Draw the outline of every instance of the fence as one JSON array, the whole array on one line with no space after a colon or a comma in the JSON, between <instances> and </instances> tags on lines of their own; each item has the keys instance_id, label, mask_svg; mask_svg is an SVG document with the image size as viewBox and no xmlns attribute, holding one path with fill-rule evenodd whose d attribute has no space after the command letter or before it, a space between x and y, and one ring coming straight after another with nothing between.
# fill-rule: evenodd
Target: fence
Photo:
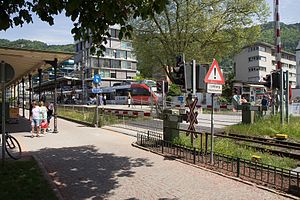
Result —
<instances>
[{"instance_id":1,"label":"fence","mask_svg":"<svg viewBox=\"0 0 300 200\"><path fill-rule=\"evenodd\" d=\"M137 132L137 144L150 149L155 152L159 152L165 156L175 157L184 161L218 171L228 175L233 176L262 185L273 188L299 196L300 196L300 172L272 166L244 159L234 157L218 153L214 153L214 161L211 165L210 152L206 152L201 149L191 148L184 146L176 145L170 142L162 140L162 135L151 131L146 132Z\"/></svg>"}]
</instances>

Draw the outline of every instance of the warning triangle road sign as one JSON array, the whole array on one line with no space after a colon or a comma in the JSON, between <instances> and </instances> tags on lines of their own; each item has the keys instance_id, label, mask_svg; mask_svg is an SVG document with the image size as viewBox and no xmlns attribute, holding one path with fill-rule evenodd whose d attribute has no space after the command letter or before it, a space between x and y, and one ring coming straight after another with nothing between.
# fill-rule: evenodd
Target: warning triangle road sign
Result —
<instances>
[{"instance_id":1,"label":"warning triangle road sign","mask_svg":"<svg viewBox=\"0 0 300 200\"><path fill-rule=\"evenodd\" d=\"M205 77L204 82L207 83L221 84L225 84L225 81L222 73L219 67L217 60L214 59L212 64Z\"/></svg>"}]
</instances>

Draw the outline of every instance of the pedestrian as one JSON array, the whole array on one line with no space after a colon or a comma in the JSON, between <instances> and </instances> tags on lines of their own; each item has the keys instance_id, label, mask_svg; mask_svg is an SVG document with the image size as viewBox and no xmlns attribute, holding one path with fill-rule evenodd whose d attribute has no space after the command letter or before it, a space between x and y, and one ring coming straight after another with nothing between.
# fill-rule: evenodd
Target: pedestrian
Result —
<instances>
[{"instance_id":1,"label":"pedestrian","mask_svg":"<svg viewBox=\"0 0 300 200\"><path fill-rule=\"evenodd\" d=\"M103 104L106 105L106 94L103 94Z\"/></svg>"},{"instance_id":2,"label":"pedestrian","mask_svg":"<svg viewBox=\"0 0 300 200\"><path fill-rule=\"evenodd\" d=\"M29 106L29 121L31 121L32 114L33 104L36 103L36 100L32 100L32 101Z\"/></svg>"},{"instance_id":3,"label":"pedestrian","mask_svg":"<svg viewBox=\"0 0 300 200\"><path fill-rule=\"evenodd\" d=\"M132 97L130 91L128 94L128 107L132 106L131 105L131 101Z\"/></svg>"},{"instance_id":4,"label":"pedestrian","mask_svg":"<svg viewBox=\"0 0 300 200\"><path fill-rule=\"evenodd\" d=\"M244 97L246 96L242 96L242 99L240 100L241 102L241 104L246 103L248 102L246 98Z\"/></svg>"},{"instance_id":5,"label":"pedestrian","mask_svg":"<svg viewBox=\"0 0 300 200\"><path fill-rule=\"evenodd\" d=\"M268 98L265 96L263 96L263 98L261 102L262 108L262 112L263 110L264 115L266 115L268 109L269 103Z\"/></svg>"},{"instance_id":6,"label":"pedestrian","mask_svg":"<svg viewBox=\"0 0 300 200\"><path fill-rule=\"evenodd\" d=\"M45 129L48 127L45 128L45 127L41 125L42 123L46 123L47 121L47 110L46 106L45 106L43 101L40 101L39 105L40 109L40 123L41 129L41 134L45 134L45 130L46 131Z\"/></svg>"},{"instance_id":7,"label":"pedestrian","mask_svg":"<svg viewBox=\"0 0 300 200\"><path fill-rule=\"evenodd\" d=\"M34 134L35 128L37 132L36 133L37 135L35 136L39 137L40 129L40 120L39 122L40 118L40 109L36 102L35 103L34 101L32 110L31 123L32 128L31 133L31 137L33 138L34 136Z\"/></svg>"},{"instance_id":8,"label":"pedestrian","mask_svg":"<svg viewBox=\"0 0 300 200\"><path fill-rule=\"evenodd\" d=\"M48 128L46 129L46 133L47 132L51 131L50 126L50 122L53 115L54 106L53 105L50 101L50 103L47 102L46 104L47 110L47 118Z\"/></svg>"}]
</instances>

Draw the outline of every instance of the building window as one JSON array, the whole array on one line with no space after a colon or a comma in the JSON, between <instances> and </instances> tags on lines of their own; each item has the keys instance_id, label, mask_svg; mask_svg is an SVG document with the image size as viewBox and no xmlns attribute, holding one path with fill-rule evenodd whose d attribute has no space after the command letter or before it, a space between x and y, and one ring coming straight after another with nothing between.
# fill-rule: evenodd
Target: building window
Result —
<instances>
[{"instance_id":1,"label":"building window","mask_svg":"<svg viewBox=\"0 0 300 200\"><path fill-rule=\"evenodd\" d=\"M121 67L121 61L117 60L112 60L112 64L111 68L116 68L120 69Z\"/></svg>"},{"instance_id":2,"label":"building window","mask_svg":"<svg viewBox=\"0 0 300 200\"><path fill-rule=\"evenodd\" d=\"M252 56L254 57L249 57L248 60L250 62L258 60L266 61L266 57L262 56Z\"/></svg>"},{"instance_id":3,"label":"building window","mask_svg":"<svg viewBox=\"0 0 300 200\"><path fill-rule=\"evenodd\" d=\"M131 42L121 41L121 48L124 49L132 49L132 43Z\"/></svg>"},{"instance_id":4,"label":"building window","mask_svg":"<svg viewBox=\"0 0 300 200\"><path fill-rule=\"evenodd\" d=\"M110 76L110 71L108 70L101 70L100 74L102 78L109 78Z\"/></svg>"},{"instance_id":5,"label":"building window","mask_svg":"<svg viewBox=\"0 0 300 200\"><path fill-rule=\"evenodd\" d=\"M259 51L261 51L266 52L266 48L261 46L259 46Z\"/></svg>"},{"instance_id":6,"label":"building window","mask_svg":"<svg viewBox=\"0 0 300 200\"><path fill-rule=\"evenodd\" d=\"M116 78L116 73L115 72L111 72L110 74L110 78Z\"/></svg>"}]
</instances>

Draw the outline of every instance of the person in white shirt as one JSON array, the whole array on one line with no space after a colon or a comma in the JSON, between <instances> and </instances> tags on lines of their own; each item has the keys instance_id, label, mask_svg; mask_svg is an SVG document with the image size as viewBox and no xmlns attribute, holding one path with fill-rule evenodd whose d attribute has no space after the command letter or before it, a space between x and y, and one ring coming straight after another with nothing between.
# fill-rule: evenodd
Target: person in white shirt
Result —
<instances>
[{"instance_id":1,"label":"person in white shirt","mask_svg":"<svg viewBox=\"0 0 300 200\"><path fill-rule=\"evenodd\" d=\"M32 129L31 133L31 137L34 137L34 131L35 127L37 131L37 135L35 136L39 137L40 131L40 115L41 111L39 106L38 106L36 102L35 103L34 101L32 110L31 123Z\"/></svg>"}]
</instances>

